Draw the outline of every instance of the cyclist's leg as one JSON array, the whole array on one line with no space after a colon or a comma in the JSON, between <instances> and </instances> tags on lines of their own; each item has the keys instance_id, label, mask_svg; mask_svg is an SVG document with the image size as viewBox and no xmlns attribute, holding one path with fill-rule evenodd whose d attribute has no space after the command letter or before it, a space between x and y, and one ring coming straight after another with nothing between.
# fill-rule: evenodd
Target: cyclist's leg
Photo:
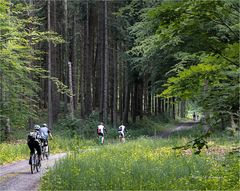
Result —
<instances>
[{"instance_id":1,"label":"cyclist's leg","mask_svg":"<svg viewBox=\"0 0 240 191\"><path fill-rule=\"evenodd\" d=\"M123 135L121 131L119 131L119 139L121 143L123 140Z\"/></svg>"},{"instance_id":2,"label":"cyclist's leg","mask_svg":"<svg viewBox=\"0 0 240 191\"><path fill-rule=\"evenodd\" d=\"M46 147L46 151L48 154L48 148L49 150L48 145L48 139L45 139L44 146Z\"/></svg>"},{"instance_id":3,"label":"cyclist's leg","mask_svg":"<svg viewBox=\"0 0 240 191\"><path fill-rule=\"evenodd\" d=\"M31 142L29 142L27 143L30 150L30 153L29 164L31 164L31 158L34 153L34 144Z\"/></svg>"},{"instance_id":4,"label":"cyclist's leg","mask_svg":"<svg viewBox=\"0 0 240 191\"><path fill-rule=\"evenodd\" d=\"M102 135L102 144L104 144L104 135Z\"/></svg>"},{"instance_id":5,"label":"cyclist's leg","mask_svg":"<svg viewBox=\"0 0 240 191\"><path fill-rule=\"evenodd\" d=\"M35 141L35 148L37 152L38 156L38 160L40 161L38 161L40 164L41 156L42 152L41 143L37 141Z\"/></svg>"},{"instance_id":6,"label":"cyclist's leg","mask_svg":"<svg viewBox=\"0 0 240 191\"><path fill-rule=\"evenodd\" d=\"M100 145L101 144L103 144L103 138L104 140L103 135L102 133L98 133L98 137Z\"/></svg>"},{"instance_id":7,"label":"cyclist's leg","mask_svg":"<svg viewBox=\"0 0 240 191\"><path fill-rule=\"evenodd\" d=\"M118 133L119 140L121 143L121 132L119 130Z\"/></svg>"},{"instance_id":8,"label":"cyclist's leg","mask_svg":"<svg viewBox=\"0 0 240 191\"><path fill-rule=\"evenodd\" d=\"M122 134L122 142L125 143L125 135L123 131Z\"/></svg>"}]
</instances>

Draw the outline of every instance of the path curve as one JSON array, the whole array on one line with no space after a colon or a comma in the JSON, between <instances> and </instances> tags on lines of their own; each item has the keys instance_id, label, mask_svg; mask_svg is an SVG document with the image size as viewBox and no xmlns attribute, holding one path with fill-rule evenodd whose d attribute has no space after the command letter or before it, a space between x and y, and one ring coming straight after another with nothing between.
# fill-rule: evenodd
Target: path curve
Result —
<instances>
[{"instance_id":1,"label":"path curve","mask_svg":"<svg viewBox=\"0 0 240 191\"><path fill-rule=\"evenodd\" d=\"M34 191L38 190L39 185L41 176L46 172L48 168L53 166L57 160L66 156L66 153L62 153L58 154L50 155L50 156L48 160L43 160L40 172L32 174L31 175L30 169L30 165L28 164L28 160L24 160L5 165L1 166L0 167L0 189L1 191L5 190L12 191L25 191L29 190Z\"/></svg>"},{"instance_id":2,"label":"path curve","mask_svg":"<svg viewBox=\"0 0 240 191\"><path fill-rule=\"evenodd\" d=\"M195 125L199 123L199 121L186 121L188 122L183 122L178 124L176 127L176 128L169 129L164 131L159 134L159 137L166 138L173 134L174 133L179 131L186 130L193 128Z\"/></svg>"}]
</instances>

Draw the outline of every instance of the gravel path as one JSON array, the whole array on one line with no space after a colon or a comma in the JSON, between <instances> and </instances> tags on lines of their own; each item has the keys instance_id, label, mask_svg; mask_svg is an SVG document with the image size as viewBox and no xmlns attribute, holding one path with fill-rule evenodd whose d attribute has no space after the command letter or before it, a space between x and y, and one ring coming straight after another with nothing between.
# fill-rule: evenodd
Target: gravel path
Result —
<instances>
[{"instance_id":1,"label":"gravel path","mask_svg":"<svg viewBox=\"0 0 240 191\"><path fill-rule=\"evenodd\" d=\"M172 134L179 131L186 130L193 128L195 125L199 123L198 121L194 122L195 121L191 121L187 122L183 122L178 124L176 128L174 128L164 131L158 135L160 136L158 137L166 138L170 136Z\"/></svg>"},{"instance_id":2,"label":"gravel path","mask_svg":"<svg viewBox=\"0 0 240 191\"><path fill-rule=\"evenodd\" d=\"M32 174L31 175L30 169L30 165L28 164L28 160L24 160L5 165L1 166L0 167L0 189L1 191L5 190L14 191L25 191L29 190L33 191L38 190L38 188L41 176L46 172L48 168L53 166L57 160L66 156L66 153L61 153L59 154L51 155L48 160L46 160L42 161L42 164L40 172Z\"/></svg>"}]
</instances>

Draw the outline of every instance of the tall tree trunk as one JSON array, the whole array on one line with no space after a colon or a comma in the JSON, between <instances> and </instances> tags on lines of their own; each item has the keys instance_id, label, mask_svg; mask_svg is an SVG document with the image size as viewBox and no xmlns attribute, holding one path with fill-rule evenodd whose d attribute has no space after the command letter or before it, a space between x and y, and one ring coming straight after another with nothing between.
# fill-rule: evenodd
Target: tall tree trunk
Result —
<instances>
[{"instance_id":1,"label":"tall tree trunk","mask_svg":"<svg viewBox=\"0 0 240 191\"><path fill-rule=\"evenodd\" d=\"M53 122L52 111L52 87L51 80L49 77L48 81L48 125L51 130ZM48 68L49 76L50 78L51 76L51 42L48 42ZM50 7L51 0L48 0L48 31L52 30L51 29L51 17L50 12L51 14L51 5Z\"/></svg>"},{"instance_id":2,"label":"tall tree trunk","mask_svg":"<svg viewBox=\"0 0 240 191\"><path fill-rule=\"evenodd\" d=\"M73 100L74 110L78 109L77 108L78 100L78 93L77 89L78 85L77 75L78 71L77 62L77 31L77 18L76 11L74 12L73 21L73 48L72 53L73 51L72 62L72 82L73 96Z\"/></svg>"},{"instance_id":3,"label":"tall tree trunk","mask_svg":"<svg viewBox=\"0 0 240 191\"><path fill-rule=\"evenodd\" d=\"M143 87L144 86L143 88L144 90L143 89L144 93L143 92L144 100L144 114L147 114L148 112L148 88L146 76L144 76L144 82L142 83L144 83Z\"/></svg>"},{"instance_id":4,"label":"tall tree trunk","mask_svg":"<svg viewBox=\"0 0 240 191\"><path fill-rule=\"evenodd\" d=\"M186 102L185 101L181 101L181 118L185 118L186 114Z\"/></svg>"},{"instance_id":5,"label":"tall tree trunk","mask_svg":"<svg viewBox=\"0 0 240 191\"><path fill-rule=\"evenodd\" d=\"M69 86L71 95L70 96L70 114L72 120L74 117L74 112L73 97L73 93L72 78L72 63L70 62L68 62L69 70Z\"/></svg>"},{"instance_id":6,"label":"tall tree trunk","mask_svg":"<svg viewBox=\"0 0 240 191\"><path fill-rule=\"evenodd\" d=\"M124 87L123 78L123 63L124 62L120 61L118 70L119 72L119 76L118 83L119 89L118 93L119 99L119 108L120 120L122 123L123 117L123 85Z\"/></svg>"},{"instance_id":7,"label":"tall tree trunk","mask_svg":"<svg viewBox=\"0 0 240 191\"><path fill-rule=\"evenodd\" d=\"M138 98L137 89L138 85L137 87L137 82L135 82L133 83L132 94L132 119L134 124L136 122L136 118L138 114L136 113L138 112L137 109L137 104ZM126 97L125 99L127 99Z\"/></svg>"},{"instance_id":8,"label":"tall tree trunk","mask_svg":"<svg viewBox=\"0 0 240 191\"><path fill-rule=\"evenodd\" d=\"M109 105L111 124L113 127L113 105L114 99L113 101L114 97L114 61L115 63L113 56L114 58L114 48L112 48L113 46L113 40L114 39L110 38L109 47L111 47L111 49L109 51L109 72L108 70L109 76L109 92L108 90L109 94ZM111 31L109 31L109 37L111 37Z\"/></svg>"},{"instance_id":9,"label":"tall tree trunk","mask_svg":"<svg viewBox=\"0 0 240 191\"><path fill-rule=\"evenodd\" d=\"M86 17L85 34L85 46L84 50L85 50L84 54L85 62L84 61L85 68L86 70L84 75L85 77L85 93L84 97L85 103L85 113L88 117L92 112L92 98L91 89L92 81L91 83L92 75L92 63L90 63L89 52L90 54L89 47L90 49L89 44L89 3L87 0L86 5Z\"/></svg>"},{"instance_id":10,"label":"tall tree trunk","mask_svg":"<svg viewBox=\"0 0 240 191\"><path fill-rule=\"evenodd\" d=\"M139 94L138 92L139 97L138 102L138 108L140 119L144 118L143 117L143 82L141 82L141 83L138 89L139 89Z\"/></svg>"},{"instance_id":11,"label":"tall tree trunk","mask_svg":"<svg viewBox=\"0 0 240 191\"><path fill-rule=\"evenodd\" d=\"M128 120L129 108L130 92L129 89L130 91L129 82L128 66L128 63L126 67L125 65L125 69L124 86L125 87L124 94L124 105L123 110L124 108L123 115L123 122L124 124L128 124Z\"/></svg>"},{"instance_id":12,"label":"tall tree trunk","mask_svg":"<svg viewBox=\"0 0 240 191\"><path fill-rule=\"evenodd\" d=\"M117 60L118 62L117 55L117 42L114 43L113 58L113 89L114 87L113 92L113 127L116 128L117 126L117 84L118 86L117 78L118 80L117 71Z\"/></svg>"},{"instance_id":13,"label":"tall tree trunk","mask_svg":"<svg viewBox=\"0 0 240 191\"><path fill-rule=\"evenodd\" d=\"M53 119L53 123L57 121L60 108L60 96L57 90L57 88L56 84L52 84L52 101L53 99L52 107ZM53 46L52 49L52 76L59 78L61 76L58 73L61 67L58 67L60 66L56 63L62 63L60 62L61 61L57 62L57 54L58 46ZM52 27L55 32L58 32L57 27L57 7L58 5L56 0L54 0L53 3L52 20L53 22Z\"/></svg>"},{"instance_id":14,"label":"tall tree trunk","mask_svg":"<svg viewBox=\"0 0 240 191\"><path fill-rule=\"evenodd\" d=\"M166 97L164 100L164 115L167 119L168 117L168 100Z\"/></svg>"},{"instance_id":15,"label":"tall tree trunk","mask_svg":"<svg viewBox=\"0 0 240 191\"><path fill-rule=\"evenodd\" d=\"M105 46L104 51L105 49L105 55L104 72L104 98L103 111L104 123L107 123L108 119L108 58L109 60L108 55L108 20L107 22L108 16L108 12L107 8L108 2L106 1L104 1L104 21L105 39Z\"/></svg>"},{"instance_id":16,"label":"tall tree trunk","mask_svg":"<svg viewBox=\"0 0 240 191\"><path fill-rule=\"evenodd\" d=\"M103 114L104 108L104 71L104 52L103 52L105 47L104 44L104 7L104 3L103 1L99 1L98 4L99 8L98 17L98 30L99 48L99 66L100 70L99 91L99 112L99 120L103 122L104 121L103 117L104 118Z\"/></svg>"},{"instance_id":17,"label":"tall tree trunk","mask_svg":"<svg viewBox=\"0 0 240 191\"><path fill-rule=\"evenodd\" d=\"M172 100L172 117L175 121L176 117L175 104L175 97L173 97Z\"/></svg>"},{"instance_id":18,"label":"tall tree trunk","mask_svg":"<svg viewBox=\"0 0 240 191\"><path fill-rule=\"evenodd\" d=\"M208 119L210 118L209 111L205 110L204 112L203 127L207 132L209 131L211 127L207 124ZM208 82L209 84L208 80L205 80L204 89L203 87L203 92L204 98L206 96L208 89Z\"/></svg>"},{"instance_id":19,"label":"tall tree trunk","mask_svg":"<svg viewBox=\"0 0 240 191\"><path fill-rule=\"evenodd\" d=\"M29 117L28 120L28 126L30 130L33 126L33 121L32 117ZM28 17L32 17L33 15L33 11L30 9L28 12ZM32 98L33 100L32 95L29 99L30 101L29 102L29 106L32 107L33 103L32 102ZM30 7L31 6L33 6L33 0L29 0ZM31 30L32 30L32 26L30 23L29 28ZM32 75L30 72L29 77L31 79L32 79ZM31 43L31 38L30 41ZM31 64L32 66L32 63Z\"/></svg>"},{"instance_id":20,"label":"tall tree trunk","mask_svg":"<svg viewBox=\"0 0 240 191\"><path fill-rule=\"evenodd\" d=\"M151 116L152 106L152 96L150 88L151 85L149 81L148 88L148 107L147 105L148 111L148 115Z\"/></svg>"},{"instance_id":21,"label":"tall tree trunk","mask_svg":"<svg viewBox=\"0 0 240 191\"><path fill-rule=\"evenodd\" d=\"M84 25L82 24L81 23L80 30L81 37L80 48L80 56L81 54L80 59L80 103L81 107L80 114L83 119L85 116L85 106L84 95L85 89L84 70L85 72L84 65L84 31L83 33L84 29Z\"/></svg>"},{"instance_id":22,"label":"tall tree trunk","mask_svg":"<svg viewBox=\"0 0 240 191\"><path fill-rule=\"evenodd\" d=\"M68 42L69 44L68 39L68 1L66 0L64 0L64 35L65 39L66 43L65 41L64 52L64 61L63 68L64 76L64 80L65 84L68 84L67 72L68 60L69 59L68 56ZM67 96L68 95L64 94L64 113L66 116L67 112L67 105L68 101Z\"/></svg>"}]
</instances>

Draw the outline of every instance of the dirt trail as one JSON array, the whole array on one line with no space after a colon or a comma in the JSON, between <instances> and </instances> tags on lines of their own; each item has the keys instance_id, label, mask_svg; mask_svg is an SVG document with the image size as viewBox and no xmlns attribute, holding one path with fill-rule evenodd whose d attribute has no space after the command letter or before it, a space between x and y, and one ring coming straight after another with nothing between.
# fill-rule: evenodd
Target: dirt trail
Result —
<instances>
[{"instance_id":1,"label":"dirt trail","mask_svg":"<svg viewBox=\"0 0 240 191\"><path fill-rule=\"evenodd\" d=\"M48 160L46 160L42 161L42 166L40 172L32 174L31 175L30 169L30 165L28 164L28 160L19 161L11 164L0 166L0 189L1 191L5 190L14 191L14 190L21 191L31 190L32 191L38 190L38 188L41 176L46 172L48 168L53 166L57 160L66 156L66 153L63 153L59 154L51 155Z\"/></svg>"},{"instance_id":2,"label":"dirt trail","mask_svg":"<svg viewBox=\"0 0 240 191\"><path fill-rule=\"evenodd\" d=\"M189 122L185 122L179 123L176 127L176 128L169 129L163 132L161 132L159 136L163 138L167 138L168 137L172 134L179 131L186 130L193 128L194 126L195 125L199 123L198 121L187 121Z\"/></svg>"}]
</instances>

